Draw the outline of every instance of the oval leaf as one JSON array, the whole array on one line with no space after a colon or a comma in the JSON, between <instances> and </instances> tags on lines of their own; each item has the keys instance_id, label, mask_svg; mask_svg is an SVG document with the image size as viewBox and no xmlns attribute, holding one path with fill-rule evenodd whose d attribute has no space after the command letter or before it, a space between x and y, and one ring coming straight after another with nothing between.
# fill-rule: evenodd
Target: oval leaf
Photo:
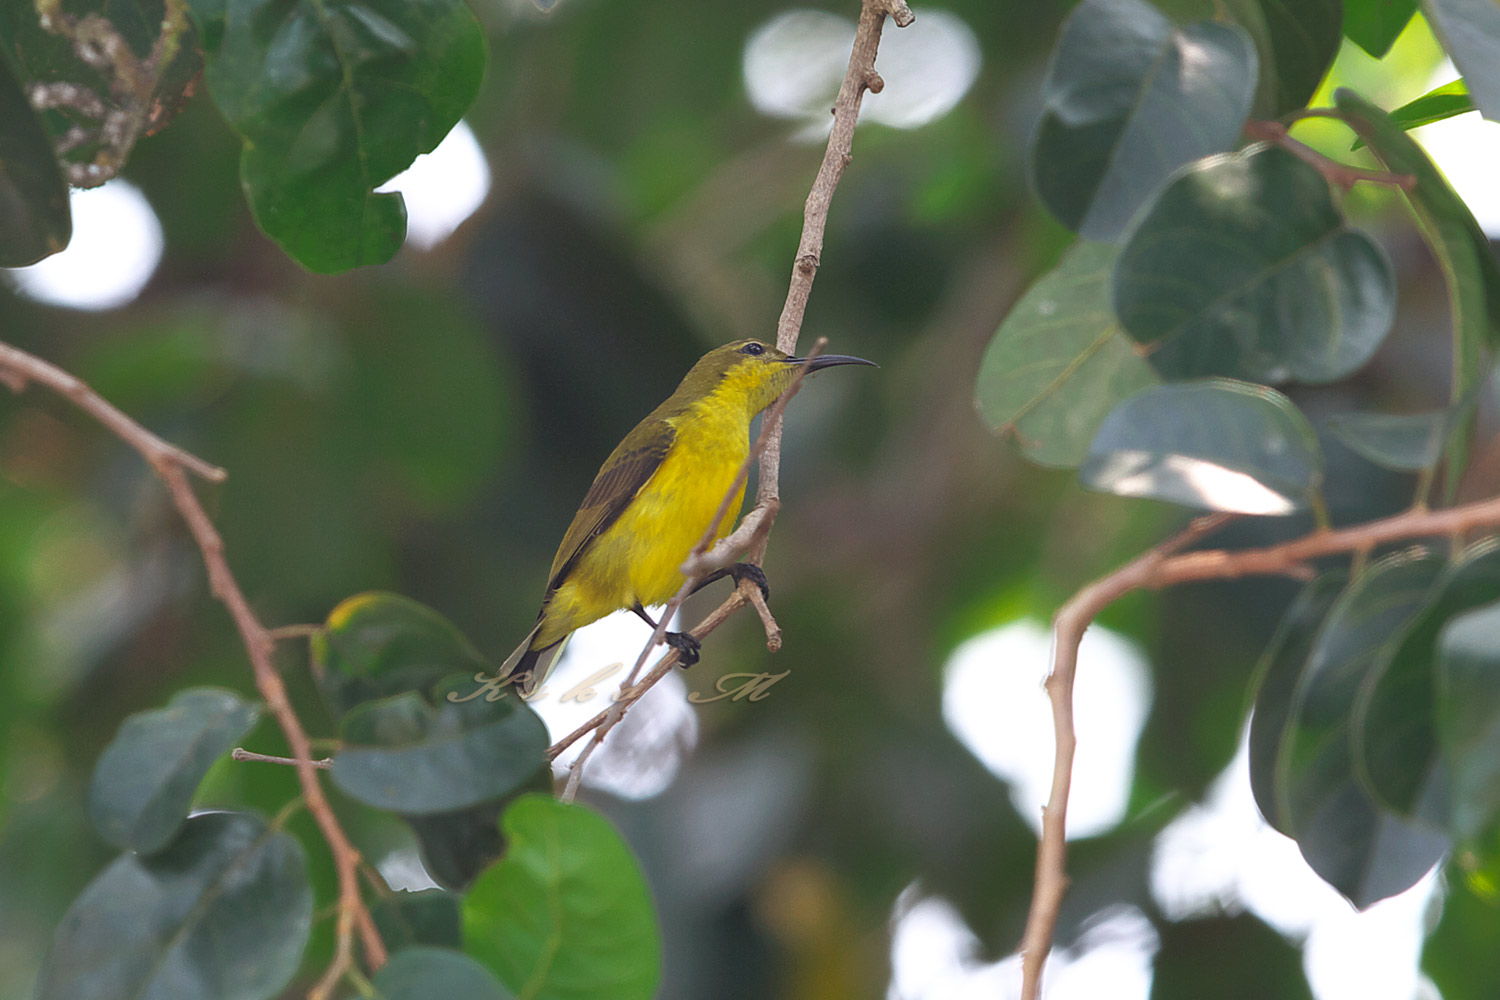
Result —
<instances>
[{"instance_id":1,"label":"oval leaf","mask_svg":"<svg viewBox=\"0 0 1500 1000\"><path fill-rule=\"evenodd\" d=\"M1379 466L1397 471L1417 471L1433 467L1441 460L1450 414L1443 412L1405 415L1370 413L1352 413L1329 418L1328 427L1342 442L1358 454Z\"/></svg>"},{"instance_id":2,"label":"oval leaf","mask_svg":"<svg viewBox=\"0 0 1500 1000\"><path fill-rule=\"evenodd\" d=\"M457 895L440 889L414 891L399 890L381 899L371 912L384 944L393 952L416 946L429 946L458 949L462 947L460 899Z\"/></svg>"},{"instance_id":3,"label":"oval leaf","mask_svg":"<svg viewBox=\"0 0 1500 1000\"><path fill-rule=\"evenodd\" d=\"M1267 28L1271 50L1275 83L1275 117L1302 108L1313 96L1339 50L1344 17L1343 0L1257 0Z\"/></svg>"},{"instance_id":4,"label":"oval leaf","mask_svg":"<svg viewBox=\"0 0 1500 1000\"><path fill-rule=\"evenodd\" d=\"M417 838L424 866L436 882L454 891L465 891L481 873L503 855L506 842L500 831L499 818L510 801L525 794L538 793L551 796L554 788L551 767L543 767L509 796L466 809L452 812L401 816Z\"/></svg>"},{"instance_id":5,"label":"oval leaf","mask_svg":"<svg viewBox=\"0 0 1500 1000\"><path fill-rule=\"evenodd\" d=\"M476 95L485 63L485 36L463 0L191 0L205 38L206 81L219 108L245 141L240 176L258 226L304 267L324 274L389 260L401 246L405 233L405 207L400 195L374 191L411 164L417 155L431 151L456 123Z\"/></svg>"},{"instance_id":6,"label":"oval leaf","mask_svg":"<svg viewBox=\"0 0 1500 1000\"><path fill-rule=\"evenodd\" d=\"M543 795L520 797L505 813L503 824L510 846L503 860L481 876L464 900L465 950L489 967L513 992L533 1000L650 1000L659 978L660 940L650 895L633 854L608 821L582 806L561 803Z\"/></svg>"},{"instance_id":7,"label":"oval leaf","mask_svg":"<svg viewBox=\"0 0 1500 1000\"><path fill-rule=\"evenodd\" d=\"M1320 485L1323 461L1313 430L1287 397L1264 387L1220 378L1156 387L1117 406L1105 420L1080 471L1080 479L1091 488L1126 496L1148 497L1207 509L1282 516L1310 503Z\"/></svg>"},{"instance_id":8,"label":"oval leaf","mask_svg":"<svg viewBox=\"0 0 1500 1000\"><path fill-rule=\"evenodd\" d=\"M1343 34L1376 59L1383 58L1416 11L1418 0L1345 0Z\"/></svg>"},{"instance_id":9,"label":"oval leaf","mask_svg":"<svg viewBox=\"0 0 1500 1000\"><path fill-rule=\"evenodd\" d=\"M150 856L122 855L83 890L62 920L42 970L37 991L37 1000L262 1000L279 995L297 969L311 924L312 902L301 845L287 834L271 831L260 817L223 811L192 816L169 848Z\"/></svg>"},{"instance_id":10,"label":"oval leaf","mask_svg":"<svg viewBox=\"0 0 1500 1000\"><path fill-rule=\"evenodd\" d=\"M549 743L546 727L534 711L520 699L508 697L491 702L480 696L457 704L445 699L446 692L473 693L473 680L458 676L436 690L436 706L414 692L364 704L346 716L340 730L344 744L334 758L330 776L343 791L368 805L405 814L428 814L467 809L513 792L546 765L544 754Z\"/></svg>"},{"instance_id":11,"label":"oval leaf","mask_svg":"<svg viewBox=\"0 0 1500 1000\"><path fill-rule=\"evenodd\" d=\"M1434 29L1443 41L1445 49L1467 82L1474 104L1487 119L1500 122L1500 5L1493 0L1426 0L1425 6Z\"/></svg>"},{"instance_id":12,"label":"oval leaf","mask_svg":"<svg viewBox=\"0 0 1500 1000\"><path fill-rule=\"evenodd\" d=\"M1459 615L1448 622L1439 639L1438 726L1442 751L1452 778L1451 828L1455 836L1472 848L1491 856L1495 850L1493 833L1500 810L1500 601Z\"/></svg>"},{"instance_id":13,"label":"oval leaf","mask_svg":"<svg viewBox=\"0 0 1500 1000\"><path fill-rule=\"evenodd\" d=\"M502 987L480 963L458 951L431 947L415 947L398 951L373 979L371 984L380 1000L432 1000L435 996L447 1000L512 1000L513 994Z\"/></svg>"},{"instance_id":14,"label":"oval leaf","mask_svg":"<svg viewBox=\"0 0 1500 1000\"><path fill-rule=\"evenodd\" d=\"M1115 273L1115 310L1128 334L1151 349L1150 361L1170 379L1219 374L1272 383L1285 381L1326 382L1343 378L1367 361L1391 329L1396 289L1391 267L1382 250L1369 237L1348 227L1332 200L1328 183L1317 170L1280 148L1262 147L1244 153L1208 158L1181 172L1165 190L1124 246Z\"/></svg>"},{"instance_id":15,"label":"oval leaf","mask_svg":"<svg viewBox=\"0 0 1500 1000\"><path fill-rule=\"evenodd\" d=\"M1119 402L1160 382L1116 324L1109 298L1110 277L1118 251L1108 244L1080 243L1068 251L1054 269L1037 281L1009 313L985 352L978 375L974 400L983 418L996 430L1014 435L1026 456L1041 465L1075 468L1086 456L1088 445L1105 416Z\"/></svg>"},{"instance_id":16,"label":"oval leaf","mask_svg":"<svg viewBox=\"0 0 1500 1000\"><path fill-rule=\"evenodd\" d=\"M1039 197L1064 225L1093 240L1113 241L1166 177L1183 164L1234 145L1248 114L1257 79L1257 61L1252 40L1236 25L1205 21L1178 30L1146 0L1085 0L1066 18L1043 85L1043 108L1031 148L1031 177Z\"/></svg>"},{"instance_id":17,"label":"oval leaf","mask_svg":"<svg viewBox=\"0 0 1500 1000\"><path fill-rule=\"evenodd\" d=\"M66 247L72 235L69 195L48 136L20 86L4 53L0 50L0 267L28 266Z\"/></svg>"},{"instance_id":18,"label":"oval leaf","mask_svg":"<svg viewBox=\"0 0 1500 1000\"><path fill-rule=\"evenodd\" d=\"M89 806L93 823L103 838L116 847L150 853L168 844L185 821L197 789L208 770L254 727L259 717L259 707L226 690L196 687L177 694L166 708L139 712L127 718L96 764L90 787Z\"/></svg>"}]
</instances>

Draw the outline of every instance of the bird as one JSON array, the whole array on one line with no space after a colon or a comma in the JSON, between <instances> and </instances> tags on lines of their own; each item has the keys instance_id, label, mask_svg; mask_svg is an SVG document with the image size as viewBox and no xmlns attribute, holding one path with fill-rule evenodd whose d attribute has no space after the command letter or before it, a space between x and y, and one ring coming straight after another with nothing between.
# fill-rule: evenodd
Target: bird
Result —
<instances>
[{"instance_id":1,"label":"bird","mask_svg":"<svg viewBox=\"0 0 1500 1000\"><path fill-rule=\"evenodd\" d=\"M669 601L683 585L682 563L703 537L750 452L749 433L752 420L780 396L804 364L811 373L838 365L879 365L861 358L845 355L815 355L811 360L792 356L754 338L736 340L708 352L688 372L671 396L641 421L612 451L595 477L556 552L535 625L495 675L527 695L535 692L571 632L618 610L629 609L656 630L658 626L645 609ZM720 578L752 579L769 598L769 587L761 569L745 562L699 579L693 592ZM686 632L666 632L665 641L681 653L684 667L698 661L699 641ZM743 504L743 482L713 531L713 542L729 533Z\"/></svg>"}]
</instances>

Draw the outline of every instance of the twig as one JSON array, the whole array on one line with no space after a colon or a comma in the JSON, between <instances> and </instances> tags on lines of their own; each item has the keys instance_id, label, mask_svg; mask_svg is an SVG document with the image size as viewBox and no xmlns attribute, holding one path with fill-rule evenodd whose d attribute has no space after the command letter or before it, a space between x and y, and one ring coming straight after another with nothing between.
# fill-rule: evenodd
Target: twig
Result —
<instances>
[{"instance_id":1,"label":"twig","mask_svg":"<svg viewBox=\"0 0 1500 1000\"><path fill-rule=\"evenodd\" d=\"M1362 181L1397 187L1409 192L1416 187L1417 179L1412 175L1354 167L1331 158L1289 135L1287 126L1277 121L1252 121L1246 123L1244 131L1249 138L1280 146L1318 170L1329 182L1347 190L1357 183Z\"/></svg>"},{"instance_id":2,"label":"twig","mask_svg":"<svg viewBox=\"0 0 1500 1000\"><path fill-rule=\"evenodd\" d=\"M234 761L270 763L293 766L297 766L300 762L292 758L262 754L237 747L232 750L230 756ZM312 766L321 769L329 769L332 765L332 758L325 758L310 761Z\"/></svg>"},{"instance_id":3,"label":"twig","mask_svg":"<svg viewBox=\"0 0 1500 1000\"><path fill-rule=\"evenodd\" d=\"M271 658L275 643L271 635L256 617L225 560L223 542L193 490L188 477L189 472L213 482L223 482L226 472L158 438L98 395L88 385L58 367L8 345L0 344L0 372L6 373L5 383L18 390L31 381L46 387L72 402L145 458L165 485L201 552L212 591L232 616L252 666L256 684L287 740L306 803L330 847L338 877L340 893L339 954L349 954L353 931L358 930L367 960L376 969L386 961L386 950L360 894L357 872L360 855L342 829L320 785L307 736Z\"/></svg>"},{"instance_id":4,"label":"twig","mask_svg":"<svg viewBox=\"0 0 1500 1000\"><path fill-rule=\"evenodd\" d=\"M1045 685L1052 706L1056 746L1053 780L1039 841L1033 898L1021 945L1023 960L1023 1000L1035 1000L1039 996L1042 967L1052 943L1061 903L1067 890L1065 824L1075 743L1072 709L1072 694L1080 643L1087 627L1107 605L1134 590L1160 589L1189 582L1269 575L1308 575L1311 561L1325 556L1351 555L1357 558L1383 545L1423 538L1457 539L1476 529L1500 527L1500 496L1438 511L1415 508L1391 517L1337 530L1323 529L1277 545L1245 550L1180 551L1226 522L1225 514L1199 518L1173 540L1147 552L1075 593L1055 614L1051 671Z\"/></svg>"}]
</instances>

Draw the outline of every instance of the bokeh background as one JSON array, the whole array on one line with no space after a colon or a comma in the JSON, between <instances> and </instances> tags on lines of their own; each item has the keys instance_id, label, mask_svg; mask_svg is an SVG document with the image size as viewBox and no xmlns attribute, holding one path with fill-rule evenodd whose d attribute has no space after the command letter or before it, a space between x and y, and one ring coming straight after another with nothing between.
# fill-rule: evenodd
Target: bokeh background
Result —
<instances>
[{"instance_id":1,"label":"bokeh background","mask_svg":"<svg viewBox=\"0 0 1500 1000\"><path fill-rule=\"evenodd\" d=\"M122 179L74 197L75 243L43 265L0 274L0 337L69 368L160 434L231 471L228 483L204 491L238 578L268 625L318 622L346 595L392 589L437 608L498 661L530 626L557 541L603 457L707 349L739 336L772 336L853 28L854 2L813 9L726 3L474 0L492 45L487 80L464 125L392 186L406 194L412 230L396 261L335 278L307 275L255 230L237 186L238 143L206 99L138 148ZM887 90L871 98L833 212L803 335L883 365L820 376L791 405L782 478L784 502L766 565L786 647L773 657L749 614L711 638L701 664L653 692L591 765L583 794L620 826L642 859L661 913L666 952L663 997L945 1000L1012 995L1053 737L1042 691L1049 615L1073 590L1164 536L1183 515L1162 505L1085 494L1069 474L1030 467L978 422L971 401L979 357L1011 302L1069 240L1030 198L1021 167L1046 56L1068 3L956 0L887 35L878 62ZM1257 581L1132 596L1109 611L1085 644L1078 691L1080 745L1070 894L1048 983L1050 997L1437 997L1495 996L1500 987L1471 944L1498 939L1500 912L1436 878L1358 915L1253 810L1240 743L1249 676L1293 585ZM57 400L0 393L0 999L27 997L56 920L111 853L89 830L83 803L92 764L123 718L195 683L253 692L245 656L162 489L136 456ZM1357 191L1350 207L1386 246L1401 273L1403 316L1387 348L1354 382L1297 396L1308 411L1438 405L1445 396L1447 319L1432 261L1384 196ZM1381 66L1347 46L1331 76L1391 107L1452 76L1419 15ZM1493 236L1500 228L1492 178L1500 130L1469 115L1418 133ZM1411 488L1326 441L1335 518L1364 518L1400 508ZM340 800L354 837L398 887L427 884L406 828ZM277 811L295 793L292 775L274 766L222 763L202 799ZM579 634L563 667L576 679L635 655L645 630L617 617ZM279 659L313 731L334 730L308 682L304 647L287 642ZM759 699L696 704L727 673L787 673ZM1306 527L1281 521L1237 525L1222 540L1249 545ZM559 734L596 709L594 704L536 705ZM302 816L321 900L332 900L332 872ZM1493 446L1469 490L1497 489ZM246 742L264 753L284 749L266 722ZM330 947L325 919L307 961L316 970ZM687 605L691 621L721 596L716 589Z\"/></svg>"}]
</instances>

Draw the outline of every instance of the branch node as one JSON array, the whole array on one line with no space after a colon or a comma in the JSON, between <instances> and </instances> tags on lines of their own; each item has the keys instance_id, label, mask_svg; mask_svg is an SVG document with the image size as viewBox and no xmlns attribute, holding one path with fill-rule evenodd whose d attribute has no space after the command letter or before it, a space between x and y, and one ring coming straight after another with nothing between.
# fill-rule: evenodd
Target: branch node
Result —
<instances>
[{"instance_id":1,"label":"branch node","mask_svg":"<svg viewBox=\"0 0 1500 1000\"><path fill-rule=\"evenodd\" d=\"M884 82L880 74L872 70L866 77L864 81L865 88L872 94L878 94L884 89Z\"/></svg>"}]
</instances>

